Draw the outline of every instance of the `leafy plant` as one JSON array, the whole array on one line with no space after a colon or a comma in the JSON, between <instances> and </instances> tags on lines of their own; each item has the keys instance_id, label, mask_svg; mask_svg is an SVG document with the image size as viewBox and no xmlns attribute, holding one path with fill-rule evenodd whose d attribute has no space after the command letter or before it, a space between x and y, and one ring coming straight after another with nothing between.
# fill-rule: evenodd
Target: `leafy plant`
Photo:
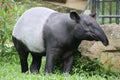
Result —
<instances>
[{"instance_id":1,"label":"leafy plant","mask_svg":"<svg viewBox=\"0 0 120 80\"><path fill-rule=\"evenodd\" d=\"M12 34L13 27L17 19L22 13L24 10L25 12L25 7L24 9L23 5L19 5L11 0L3 0L0 5L1 5L0 10L0 55L3 56L9 54L7 53L12 53L13 49L13 44L11 43L12 39L11 40Z\"/></svg>"},{"instance_id":2,"label":"leafy plant","mask_svg":"<svg viewBox=\"0 0 120 80\"><path fill-rule=\"evenodd\" d=\"M85 72L91 74L98 74L105 73L105 71L102 64L98 61L100 60L95 59L93 60L86 56L81 57L81 58L78 56L76 56L74 60L74 64L72 65L74 65L72 71L75 73L81 73Z\"/></svg>"},{"instance_id":3,"label":"leafy plant","mask_svg":"<svg viewBox=\"0 0 120 80\"><path fill-rule=\"evenodd\" d=\"M0 28L1 26L0 31L0 42L1 54L5 53L7 45L5 44L9 42L10 42L10 36L9 35L11 34L11 30L12 30L10 26L11 24L11 22L8 17L10 17L10 10L11 6L10 8L11 4L7 3L2 2L4 3L1 4L2 6L0 10L0 21L1 19L0 23L1 21Z\"/></svg>"}]
</instances>

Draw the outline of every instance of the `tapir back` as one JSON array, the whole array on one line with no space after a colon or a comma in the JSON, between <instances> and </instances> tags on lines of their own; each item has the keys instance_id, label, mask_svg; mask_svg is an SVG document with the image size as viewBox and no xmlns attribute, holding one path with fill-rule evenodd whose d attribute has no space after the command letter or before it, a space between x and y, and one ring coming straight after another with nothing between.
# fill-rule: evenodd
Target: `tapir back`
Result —
<instances>
[{"instance_id":1,"label":"tapir back","mask_svg":"<svg viewBox=\"0 0 120 80\"><path fill-rule=\"evenodd\" d=\"M43 42L44 44L43 37L43 29L46 22L46 21L52 13L56 13L56 11L46 8L40 7L35 7L37 8L33 8L26 11L19 19L16 24L14 28L13 33L12 35L17 39L21 41L27 46L29 50L35 52L39 52L39 53L43 51L44 51L44 46Z\"/></svg>"}]
</instances>

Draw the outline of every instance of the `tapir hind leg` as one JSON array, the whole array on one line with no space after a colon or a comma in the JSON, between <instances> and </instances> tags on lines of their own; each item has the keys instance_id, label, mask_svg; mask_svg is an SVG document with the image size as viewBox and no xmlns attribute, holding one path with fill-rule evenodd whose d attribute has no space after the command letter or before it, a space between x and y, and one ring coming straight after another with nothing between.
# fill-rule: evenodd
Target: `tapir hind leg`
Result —
<instances>
[{"instance_id":1,"label":"tapir hind leg","mask_svg":"<svg viewBox=\"0 0 120 80\"><path fill-rule=\"evenodd\" d=\"M14 37L12 37L13 42L15 47L19 54L20 59L21 67L22 72L25 73L27 70L28 72L28 61L27 63L28 53L29 53L26 46L20 41L18 40Z\"/></svg>"},{"instance_id":2,"label":"tapir hind leg","mask_svg":"<svg viewBox=\"0 0 120 80\"><path fill-rule=\"evenodd\" d=\"M30 69L31 72L34 73L39 73L39 70L41 65L42 55L41 57L40 53L33 53L32 51L31 56L32 54L32 60L33 58L32 63Z\"/></svg>"}]
</instances>

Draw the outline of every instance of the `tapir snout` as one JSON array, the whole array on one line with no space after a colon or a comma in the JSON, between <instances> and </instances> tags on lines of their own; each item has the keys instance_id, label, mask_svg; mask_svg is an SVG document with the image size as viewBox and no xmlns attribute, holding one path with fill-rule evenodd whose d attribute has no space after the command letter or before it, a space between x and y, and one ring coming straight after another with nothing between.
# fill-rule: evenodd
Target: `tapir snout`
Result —
<instances>
[{"instance_id":1,"label":"tapir snout","mask_svg":"<svg viewBox=\"0 0 120 80\"><path fill-rule=\"evenodd\" d=\"M92 32L91 30L89 34L91 38L92 38L97 41L101 41L105 47L106 46L109 45L109 42L107 37L103 30L99 27L99 29L94 29L94 32L92 29Z\"/></svg>"},{"instance_id":2,"label":"tapir snout","mask_svg":"<svg viewBox=\"0 0 120 80\"><path fill-rule=\"evenodd\" d=\"M106 46L109 45L109 42L107 37L104 31L100 26L98 22L92 17L94 16L89 15L91 16L82 15L81 17L80 15L80 20L81 18L80 23L81 24L80 28L82 25L83 35L87 37L84 38L84 40L92 40L90 41L94 40L97 41L101 41L105 47Z\"/></svg>"},{"instance_id":3,"label":"tapir snout","mask_svg":"<svg viewBox=\"0 0 120 80\"><path fill-rule=\"evenodd\" d=\"M104 46L110 45L109 44L109 42L107 37L103 30L98 29L100 30L96 32L96 34L98 38L98 40L102 42Z\"/></svg>"}]
</instances>

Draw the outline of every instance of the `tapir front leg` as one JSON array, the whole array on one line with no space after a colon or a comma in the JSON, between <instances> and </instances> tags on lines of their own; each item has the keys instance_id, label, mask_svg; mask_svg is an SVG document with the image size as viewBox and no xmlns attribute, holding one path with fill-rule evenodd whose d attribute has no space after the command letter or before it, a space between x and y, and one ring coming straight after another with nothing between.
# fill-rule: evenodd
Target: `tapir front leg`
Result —
<instances>
[{"instance_id":1,"label":"tapir front leg","mask_svg":"<svg viewBox=\"0 0 120 80\"><path fill-rule=\"evenodd\" d=\"M63 72L65 73L69 73L71 69L73 61L73 58L72 51L68 51L70 52L65 53L64 58L64 63Z\"/></svg>"},{"instance_id":2,"label":"tapir front leg","mask_svg":"<svg viewBox=\"0 0 120 80\"><path fill-rule=\"evenodd\" d=\"M46 52L46 60L45 73L52 73L53 71L53 67L54 63L58 57L59 56L59 52L60 50L56 48L48 48Z\"/></svg>"}]
</instances>

